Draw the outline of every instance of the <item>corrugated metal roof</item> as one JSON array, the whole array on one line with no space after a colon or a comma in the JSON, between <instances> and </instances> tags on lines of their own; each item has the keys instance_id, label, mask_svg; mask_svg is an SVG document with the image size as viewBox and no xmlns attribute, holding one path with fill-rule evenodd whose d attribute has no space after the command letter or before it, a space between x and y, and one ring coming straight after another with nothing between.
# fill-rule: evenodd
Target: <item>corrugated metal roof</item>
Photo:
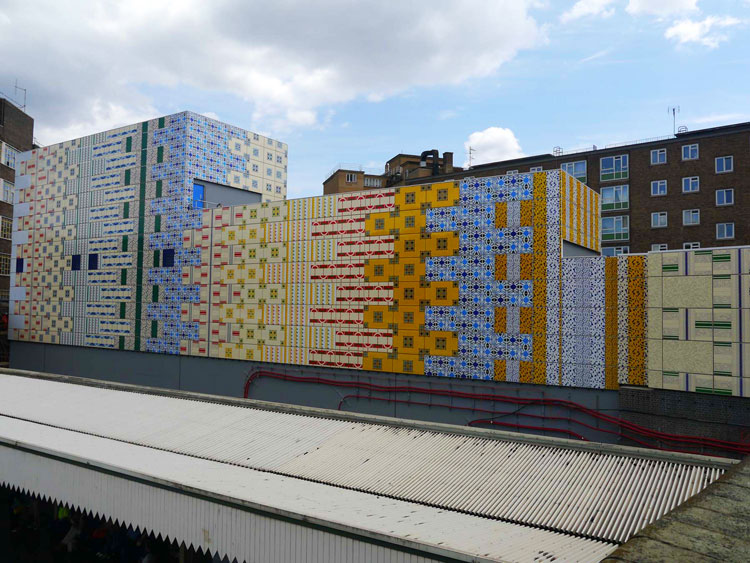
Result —
<instances>
[{"instance_id":1,"label":"corrugated metal roof","mask_svg":"<svg viewBox=\"0 0 750 563\"><path fill-rule=\"evenodd\" d=\"M613 454L521 442L299 415L249 408L1 375L0 380L0 414L187 455L310 480L442 508L609 541L622 542L717 479L725 470L710 463L688 463L650 456Z\"/></svg>"},{"instance_id":2,"label":"corrugated metal roof","mask_svg":"<svg viewBox=\"0 0 750 563\"><path fill-rule=\"evenodd\" d=\"M614 544L446 510L168 452L0 416L0 483L141 529L240 561L287 563L368 563L381 562L424 563L449 560L482 562L487 561L598 561L616 548Z\"/></svg>"}]
</instances>

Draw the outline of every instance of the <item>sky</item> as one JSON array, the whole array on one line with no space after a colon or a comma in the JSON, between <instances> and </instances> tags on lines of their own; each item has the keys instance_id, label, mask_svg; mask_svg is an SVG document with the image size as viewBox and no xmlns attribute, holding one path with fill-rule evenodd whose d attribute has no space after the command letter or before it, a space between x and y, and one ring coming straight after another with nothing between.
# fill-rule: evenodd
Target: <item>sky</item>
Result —
<instances>
[{"instance_id":1,"label":"sky","mask_svg":"<svg viewBox=\"0 0 750 563\"><path fill-rule=\"evenodd\" d=\"M27 112L35 118L35 137L45 145L183 110L192 110L289 143L289 198L322 194L322 181L341 163L382 170L385 160L398 153L418 153L428 149L454 152L456 165L465 164L470 145L474 164L553 151L553 146L569 150L668 135L674 126L668 108L679 106L677 125L694 129L750 120L750 0L433 0L429 2L381 0L210 0L48 1L0 0L0 92L17 99L14 83L27 89Z\"/></svg>"}]
</instances>

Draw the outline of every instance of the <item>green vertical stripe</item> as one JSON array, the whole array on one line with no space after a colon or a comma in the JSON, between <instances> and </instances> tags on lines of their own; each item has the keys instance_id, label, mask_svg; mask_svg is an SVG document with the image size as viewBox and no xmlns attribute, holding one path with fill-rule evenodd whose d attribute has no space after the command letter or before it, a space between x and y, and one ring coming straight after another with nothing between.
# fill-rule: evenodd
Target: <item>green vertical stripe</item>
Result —
<instances>
[{"instance_id":1,"label":"green vertical stripe","mask_svg":"<svg viewBox=\"0 0 750 563\"><path fill-rule=\"evenodd\" d=\"M161 217L160 215L156 215L154 221L154 232L161 232L160 225L161 227Z\"/></svg>"},{"instance_id":2,"label":"green vertical stripe","mask_svg":"<svg viewBox=\"0 0 750 563\"><path fill-rule=\"evenodd\" d=\"M159 299L159 286L155 284L152 288L152 302L156 303Z\"/></svg>"},{"instance_id":3,"label":"green vertical stripe","mask_svg":"<svg viewBox=\"0 0 750 563\"><path fill-rule=\"evenodd\" d=\"M157 321L152 321L151 324L151 337L153 338L157 338L158 334L158 325Z\"/></svg>"},{"instance_id":4,"label":"green vertical stripe","mask_svg":"<svg viewBox=\"0 0 750 563\"><path fill-rule=\"evenodd\" d=\"M131 181L131 171L130 169L126 169L125 172L124 184L126 185L130 185Z\"/></svg>"},{"instance_id":5,"label":"green vertical stripe","mask_svg":"<svg viewBox=\"0 0 750 563\"><path fill-rule=\"evenodd\" d=\"M157 163L162 163L164 158L164 147L160 145L157 149Z\"/></svg>"},{"instance_id":6,"label":"green vertical stripe","mask_svg":"<svg viewBox=\"0 0 750 563\"><path fill-rule=\"evenodd\" d=\"M119 336L119 350L124 350L125 348L125 340L124 336Z\"/></svg>"},{"instance_id":7,"label":"green vertical stripe","mask_svg":"<svg viewBox=\"0 0 750 563\"><path fill-rule=\"evenodd\" d=\"M131 152L132 150L132 137L128 136L126 140L126 152Z\"/></svg>"},{"instance_id":8,"label":"green vertical stripe","mask_svg":"<svg viewBox=\"0 0 750 563\"><path fill-rule=\"evenodd\" d=\"M159 267L160 256L160 252L157 248L157 250L154 250L153 259L153 267L157 268L158 267Z\"/></svg>"},{"instance_id":9,"label":"green vertical stripe","mask_svg":"<svg viewBox=\"0 0 750 563\"><path fill-rule=\"evenodd\" d=\"M145 203L146 197L146 179L147 175L146 162L148 142L148 122L143 122L142 127L141 158L138 221L138 249L137 254L136 285L134 347L134 351L140 351L141 328L143 270L144 262Z\"/></svg>"},{"instance_id":10,"label":"green vertical stripe","mask_svg":"<svg viewBox=\"0 0 750 563\"><path fill-rule=\"evenodd\" d=\"M127 269L123 269L125 268L121 269L121 285L127 285Z\"/></svg>"},{"instance_id":11,"label":"green vertical stripe","mask_svg":"<svg viewBox=\"0 0 750 563\"><path fill-rule=\"evenodd\" d=\"M157 180L156 185L156 197L158 198L162 197L162 180Z\"/></svg>"},{"instance_id":12,"label":"green vertical stripe","mask_svg":"<svg viewBox=\"0 0 750 563\"><path fill-rule=\"evenodd\" d=\"M128 236L126 235L125 234L122 238L122 252L127 252L128 248Z\"/></svg>"},{"instance_id":13,"label":"green vertical stripe","mask_svg":"<svg viewBox=\"0 0 750 563\"><path fill-rule=\"evenodd\" d=\"M121 302L120 305L120 319L125 319L126 313L126 304L125 302Z\"/></svg>"},{"instance_id":14,"label":"green vertical stripe","mask_svg":"<svg viewBox=\"0 0 750 563\"><path fill-rule=\"evenodd\" d=\"M164 128L165 124L165 119L164 117L160 117L158 121L158 127L160 128Z\"/></svg>"},{"instance_id":15,"label":"green vertical stripe","mask_svg":"<svg viewBox=\"0 0 750 563\"><path fill-rule=\"evenodd\" d=\"M129 213L130 209L129 202L125 202L123 206L123 218L127 219L128 217L129 219Z\"/></svg>"}]
</instances>

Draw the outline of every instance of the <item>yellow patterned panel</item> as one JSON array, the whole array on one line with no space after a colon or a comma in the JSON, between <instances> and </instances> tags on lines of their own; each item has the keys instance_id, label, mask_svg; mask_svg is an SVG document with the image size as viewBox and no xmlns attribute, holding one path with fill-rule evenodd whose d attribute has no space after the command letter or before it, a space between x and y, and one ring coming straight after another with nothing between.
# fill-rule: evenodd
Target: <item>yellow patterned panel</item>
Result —
<instances>
[{"instance_id":1,"label":"yellow patterned panel","mask_svg":"<svg viewBox=\"0 0 750 563\"><path fill-rule=\"evenodd\" d=\"M506 228L508 224L507 219L507 212L508 202L497 202L495 205L495 227L500 229L502 228Z\"/></svg>"},{"instance_id":2,"label":"yellow patterned panel","mask_svg":"<svg viewBox=\"0 0 750 563\"><path fill-rule=\"evenodd\" d=\"M499 381L506 381L506 360L494 360L494 380Z\"/></svg>"},{"instance_id":3,"label":"yellow patterned panel","mask_svg":"<svg viewBox=\"0 0 750 563\"><path fill-rule=\"evenodd\" d=\"M628 381L631 385L645 385L646 336L645 331L645 256L628 256L628 263Z\"/></svg>"},{"instance_id":4,"label":"yellow patterned panel","mask_svg":"<svg viewBox=\"0 0 750 563\"><path fill-rule=\"evenodd\" d=\"M618 376L618 342L617 335L618 331L617 278L617 258L613 257L605 257L605 389L619 389Z\"/></svg>"},{"instance_id":5,"label":"yellow patterned panel","mask_svg":"<svg viewBox=\"0 0 750 563\"><path fill-rule=\"evenodd\" d=\"M507 308L503 307L495 307L495 313L494 332L502 334L506 332L507 316Z\"/></svg>"},{"instance_id":6,"label":"yellow patterned panel","mask_svg":"<svg viewBox=\"0 0 750 563\"><path fill-rule=\"evenodd\" d=\"M533 226L533 200L525 200L520 202L520 226Z\"/></svg>"},{"instance_id":7,"label":"yellow patterned panel","mask_svg":"<svg viewBox=\"0 0 750 563\"><path fill-rule=\"evenodd\" d=\"M495 280L507 280L507 254L500 254L495 256ZM529 278L521 278L524 279L531 279Z\"/></svg>"}]
</instances>

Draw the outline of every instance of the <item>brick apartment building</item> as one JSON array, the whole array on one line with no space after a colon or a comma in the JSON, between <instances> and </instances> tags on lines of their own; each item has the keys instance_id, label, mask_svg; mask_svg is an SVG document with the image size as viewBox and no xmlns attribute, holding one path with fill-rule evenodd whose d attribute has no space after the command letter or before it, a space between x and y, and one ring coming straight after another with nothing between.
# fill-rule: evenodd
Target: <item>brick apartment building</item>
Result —
<instances>
[{"instance_id":1,"label":"brick apartment building","mask_svg":"<svg viewBox=\"0 0 750 563\"><path fill-rule=\"evenodd\" d=\"M475 166L464 171L431 175L436 181L466 176L488 176L516 172L521 173L538 171L561 167L602 194L602 253L610 255L630 252L639 253L654 250L743 245L750 244L750 122L680 133L672 136L569 153L544 154ZM423 175L417 178L405 177L386 185L405 185L423 182L433 169L422 166Z\"/></svg>"},{"instance_id":2,"label":"brick apartment building","mask_svg":"<svg viewBox=\"0 0 750 563\"><path fill-rule=\"evenodd\" d=\"M10 101L4 98L0 98L0 315L8 314L11 260L11 242L13 218L13 201L16 161L17 154L33 148L33 119ZM0 329L0 361L7 361L7 329L3 325Z\"/></svg>"}]
</instances>

